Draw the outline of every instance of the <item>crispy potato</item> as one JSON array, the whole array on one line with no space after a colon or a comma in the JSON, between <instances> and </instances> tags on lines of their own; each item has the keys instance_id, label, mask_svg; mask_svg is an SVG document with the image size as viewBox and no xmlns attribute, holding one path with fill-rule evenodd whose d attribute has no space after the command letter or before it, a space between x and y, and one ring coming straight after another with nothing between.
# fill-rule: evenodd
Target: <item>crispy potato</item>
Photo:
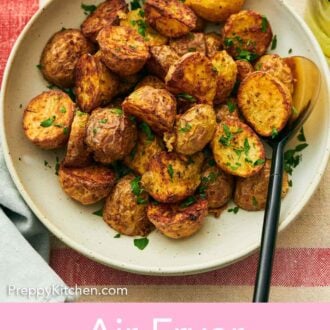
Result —
<instances>
[{"instance_id":1,"label":"crispy potato","mask_svg":"<svg viewBox=\"0 0 330 330\"><path fill-rule=\"evenodd\" d=\"M191 236L201 229L208 212L207 200L199 200L187 207L182 207L176 204L161 204L157 205L149 204L147 211L147 215L149 219L161 233L170 238L177 239L186 238Z\"/></svg>"},{"instance_id":2,"label":"crispy potato","mask_svg":"<svg viewBox=\"0 0 330 330\"><path fill-rule=\"evenodd\" d=\"M86 37L95 42L99 32L105 27L109 25L119 25L119 20L128 10L128 8L125 0L107 0L99 5L95 11L87 17L85 21L82 23L81 28L82 32Z\"/></svg>"},{"instance_id":3,"label":"crispy potato","mask_svg":"<svg viewBox=\"0 0 330 330\"><path fill-rule=\"evenodd\" d=\"M271 160L267 160L262 170L257 174L251 177L247 178L240 178L237 180L234 198L235 203L241 208L248 211L256 211L265 209L266 205L267 197L271 166ZM288 175L285 171L283 174L282 194L282 198L284 198L289 190Z\"/></svg>"},{"instance_id":4,"label":"crispy potato","mask_svg":"<svg viewBox=\"0 0 330 330\"><path fill-rule=\"evenodd\" d=\"M214 109L209 105L200 104L194 106L182 115L177 117L175 128L176 139L175 148L176 152L186 155L192 155L202 150L212 139L215 132L216 126L216 119Z\"/></svg>"},{"instance_id":5,"label":"crispy potato","mask_svg":"<svg viewBox=\"0 0 330 330\"><path fill-rule=\"evenodd\" d=\"M101 30L97 38L100 47L102 60L110 70L121 76L127 76L132 75L140 71L148 59L149 57L149 49L143 38L133 29L128 27L114 26L107 26Z\"/></svg>"},{"instance_id":6,"label":"crispy potato","mask_svg":"<svg viewBox=\"0 0 330 330\"><path fill-rule=\"evenodd\" d=\"M140 192L139 183L134 175L130 174L120 179L112 192L107 199L105 205L103 212L103 219L107 224L119 233L130 236L147 236L154 228L151 222L148 221L147 213L148 195L144 192ZM138 196L135 194L139 193Z\"/></svg>"},{"instance_id":7,"label":"crispy potato","mask_svg":"<svg viewBox=\"0 0 330 330\"><path fill-rule=\"evenodd\" d=\"M98 107L108 104L118 92L119 82L118 78L111 72L108 69L102 62L98 56L93 56L85 53L79 60L76 67L75 80L75 91L77 103L82 111L89 112Z\"/></svg>"},{"instance_id":8,"label":"crispy potato","mask_svg":"<svg viewBox=\"0 0 330 330\"><path fill-rule=\"evenodd\" d=\"M196 28L197 24L197 17L193 11L187 6L178 0L147 0L145 3L145 15L147 20L149 24L161 34L165 36L173 38L180 37L188 33Z\"/></svg>"},{"instance_id":9,"label":"crispy potato","mask_svg":"<svg viewBox=\"0 0 330 330\"><path fill-rule=\"evenodd\" d=\"M209 209L218 209L222 207L228 203L231 199L233 194L234 188L234 178L230 175L221 170L219 167L212 163L208 162L204 167L202 174L202 182L199 188L200 194L205 196L206 200L208 201L208 205Z\"/></svg>"},{"instance_id":10,"label":"crispy potato","mask_svg":"<svg viewBox=\"0 0 330 330\"><path fill-rule=\"evenodd\" d=\"M150 57L146 65L148 71L152 74L157 76L161 79L164 80L169 69L174 63L180 59L179 55L169 46L165 45L163 46L156 46L150 48Z\"/></svg>"},{"instance_id":11,"label":"crispy potato","mask_svg":"<svg viewBox=\"0 0 330 330\"><path fill-rule=\"evenodd\" d=\"M206 33L205 36L206 51L206 55L211 58L212 57L219 51L223 48L222 47L223 42L221 36L216 33L212 32L210 33Z\"/></svg>"},{"instance_id":12,"label":"crispy potato","mask_svg":"<svg viewBox=\"0 0 330 330\"><path fill-rule=\"evenodd\" d=\"M170 91L174 92L176 94L181 94L183 93L188 94L196 98L202 103L212 104L216 93L217 83L217 74L214 69L210 60L204 55L198 52L193 53L189 53L185 55L178 61L170 67L165 79L166 84Z\"/></svg>"},{"instance_id":13,"label":"crispy potato","mask_svg":"<svg viewBox=\"0 0 330 330\"><path fill-rule=\"evenodd\" d=\"M283 83L289 90L292 95L294 88L294 81L292 72L289 66L285 61L285 60L278 55L274 54L268 54L270 55L265 55L260 58L255 65L255 71L261 71L266 72L272 75Z\"/></svg>"},{"instance_id":14,"label":"crispy potato","mask_svg":"<svg viewBox=\"0 0 330 330\"><path fill-rule=\"evenodd\" d=\"M121 160L131 152L135 145L137 137L137 129L135 123L131 120L128 117L121 109L105 108L100 108L92 112L87 125L87 131L86 142L89 147L94 153L95 160L104 164L109 164L117 160Z\"/></svg>"},{"instance_id":15,"label":"crispy potato","mask_svg":"<svg viewBox=\"0 0 330 330\"><path fill-rule=\"evenodd\" d=\"M149 86L158 89L165 89L166 87L165 83L155 76L149 75L144 78L136 85L135 90L145 86Z\"/></svg>"},{"instance_id":16,"label":"crispy potato","mask_svg":"<svg viewBox=\"0 0 330 330\"><path fill-rule=\"evenodd\" d=\"M159 46L167 44L168 39L164 36L160 34L148 25L145 19L144 11L140 9L136 9L127 13L120 22L120 26L124 26L129 27L134 29L143 37L145 41L148 46Z\"/></svg>"},{"instance_id":17,"label":"crispy potato","mask_svg":"<svg viewBox=\"0 0 330 330\"><path fill-rule=\"evenodd\" d=\"M245 119L259 135L266 137L277 135L286 125L291 115L292 103L292 97L288 89L278 79L267 73L258 71L249 75L241 84L238 93L238 101L239 107Z\"/></svg>"},{"instance_id":18,"label":"crispy potato","mask_svg":"<svg viewBox=\"0 0 330 330\"><path fill-rule=\"evenodd\" d=\"M174 97L165 89L157 89L150 86L145 86L135 91L126 98L122 105L125 112L134 116L145 122L156 132L161 134L172 129L173 128L176 114L176 102Z\"/></svg>"},{"instance_id":19,"label":"crispy potato","mask_svg":"<svg viewBox=\"0 0 330 330\"><path fill-rule=\"evenodd\" d=\"M124 160L125 165L126 165L139 175L143 175L148 169L149 164L152 158L156 155L164 150L163 144L160 138L149 132L148 131L148 135L142 131L139 131L138 135L138 139L137 143L135 147L132 151L130 155L126 156Z\"/></svg>"},{"instance_id":20,"label":"crispy potato","mask_svg":"<svg viewBox=\"0 0 330 330\"><path fill-rule=\"evenodd\" d=\"M243 0L186 0L186 4L193 9L196 14L206 20L217 23L221 21L225 21L229 16L240 11L245 1Z\"/></svg>"},{"instance_id":21,"label":"crispy potato","mask_svg":"<svg viewBox=\"0 0 330 330\"><path fill-rule=\"evenodd\" d=\"M117 94L121 96L125 96L125 97L131 92L132 92L139 81L140 80L140 76L139 74L135 74L133 75L132 75L124 77L120 77L118 92Z\"/></svg>"},{"instance_id":22,"label":"crispy potato","mask_svg":"<svg viewBox=\"0 0 330 330\"><path fill-rule=\"evenodd\" d=\"M68 88L74 86L74 74L76 65L80 57L84 54L93 53L94 49L93 45L87 41L81 31L74 29L65 29L54 34L45 46L40 59L41 71L45 79L51 83L62 88Z\"/></svg>"},{"instance_id":23,"label":"crispy potato","mask_svg":"<svg viewBox=\"0 0 330 330\"><path fill-rule=\"evenodd\" d=\"M229 99L228 99L226 103L215 107L216 119L217 123L219 123L228 119L238 120L242 120L241 119L238 107L237 102L235 99L231 98Z\"/></svg>"},{"instance_id":24,"label":"crispy potato","mask_svg":"<svg viewBox=\"0 0 330 330\"><path fill-rule=\"evenodd\" d=\"M220 51L215 54L211 59L212 65L216 69L218 77L217 78L217 89L215 98L213 103L219 104L224 102L230 95L235 85L237 76L237 67L236 63L230 55L225 51Z\"/></svg>"},{"instance_id":25,"label":"crispy potato","mask_svg":"<svg viewBox=\"0 0 330 330\"><path fill-rule=\"evenodd\" d=\"M202 168L204 157L202 153L195 154L195 155L188 159L174 153L161 152L151 159L148 170L142 177L141 183L145 190L157 201L163 203L175 203L181 201L190 196L193 195L200 183L201 168Z\"/></svg>"},{"instance_id":26,"label":"crispy potato","mask_svg":"<svg viewBox=\"0 0 330 330\"><path fill-rule=\"evenodd\" d=\"M253 131L249 126L237 120L226 120L218 124L216 133L211 144L214 158L218 166L224 171L229 174L242 177L249 177L259 172L262 168L265 162L265 152L264 147L258 136Z\"/></svg>"},{"instance_id":27,"label":"crispy potato","mask_svg":"<svg viewBox=\"0 0 330 330\"><path fill-rule=\"evenodd\" d=\"M59 169L59 179L61 186L65 193L73 199L84 205L90 205L98 202L108 196L115 182L116 177L113 171L103 166L96 165L83 168L68 168L61 165Z\"/></svg>"},{"instance_id":28,"label":"crispy potato","mask_svg":"<svg viewBox=\"0 0 330 330\"><path fill-rule=\"evenodd\" d=\"M91 154L87 147L85 143L86 131L87 123L89 118L88 114L80 111L76 111L71 128L70 136L68 141L66 155L64 160L63 165L67 167L84 167L90 164L91 160Z\"/></svg>"},{"instance_id":29,"label":"crispy potato","mask_svg":"<svg viewBox=\"0 0 330 330\"><path fill-rule=\"evenodd\" d=\"M30 101L24 111L23 120L23 127L25 135L31 142L44 149L55 149L63 146L68 141L70 129L74 115L75 105L71 100L69 96L63 92L59 91L47 91L49 92L44 92Z\"/></svg>"},{"instance_id":30,"label":"crispy potato","mask_svg":"<svg viewBox=\"0 0 330 330\"><path fill-rule=\"evenodd\" d=\"M249 61L252 61L261 56L264 55L272 40L273 35L271 27L266 17L252 10L244 10L235 15L230 16L224 27L224 45L226 50L236 59L245 59Z\"/></svg>"},{"instance_id":31,"label":"crispy potato","mask_svg":"<svg viewBox=\"0 0 330 330\"><path fill-rule=\"evenodd\" d=\"M242 82L249 74L254 72L254 69L251 63L245 60L238 60L236 61L237 69L237 80L240 82Z\"/></svg>"},{"instance_id":32,"label":"crispy potato","mask_svg":"<svg viewBox=\"0 0 330 330\"><path fill-rule=\"evenodd\" d=\"M197 51L203 53L205 56L206 52L206 47L205 38L203 33L190 33L178 39L172 39L169 44L169 45L180 57L190 52L195 52Z\"/></svg>"}]
</instances>

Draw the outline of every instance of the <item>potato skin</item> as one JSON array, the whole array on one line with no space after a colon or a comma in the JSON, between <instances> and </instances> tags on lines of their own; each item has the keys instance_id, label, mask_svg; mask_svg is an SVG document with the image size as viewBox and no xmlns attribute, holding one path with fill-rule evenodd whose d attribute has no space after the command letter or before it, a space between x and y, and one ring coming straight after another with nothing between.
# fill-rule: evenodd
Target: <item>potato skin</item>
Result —
<instances>
[{"instance_id":1,"label":"potato skin","mask_svg":"<svg viewBox=\"0 0 330 330\"><path fill-rule=\"evenodd\" d=\"M126 98L122 105L125 112L136 117L145 122L156 132L161 134L172 129L173 128L176 114L176 102L174 97L165 89L156 89L150 86L145 86L135 91Z\"/></svg>"},{"instance_id":2,"label":"potato skin","mask_svg":"<svg viewBox=\"0 0 330 330\"><path fill-rule=\"evenodd\" d=\"M215 107L214 109L216 114L216 119L217 123L221 123L222 121L226 121L227 119L238 120L242 121L241 116L238 109L237 100L233 98L229 98L226 103L223 104Z\"/></svg>"},{"instance_id":3,"label":"potato skin","mask_svg":"<svg viewBox=\"0 0 330 330\"><path fill-rule=\"evenodd\" d=\"M195 154L190 160L174 153L161 152L151 159L148 170L142 177L141 183L145 190L157 201L161 203L174 203L179 202L192 195L193 195L200 183L201 170L204 158L202 153Z\"/></svg>"},{"instance_id":4,"label":"potato skin","mask_svg":"<svg viewBox=\"0 0 330 330\"><path fill-rule=\"evenodd\" d=\"M225 20L231 15L235 13L239 12L244 4L245 0L187 0L187 5L191 7L197 15L208 21L217 23Z\"/></svg>"},{"instance_id":5,"label":"potato skin","mask_svg":"<svg viewBox=\"0 0 330 330\"><path fill-rule=\"evenodd\" d=\"M148 72L158 77L163 80L164 80L169 69L174 63L180 59L179 55L168 45L162 46L156 46L150 48L150 57L146 65Z\"/></svg>"},{"instance_id":6,"label":"potato skin","mask_svg":"<svg viewBox=\"0 0 330 330\"><path fill-rule=\"evenodd\" d=\"M280 132L286 125L292 113L292 97L286 86L273 76L264 72L257 71L249 75L240 85L238 93L238 101L239 107L245 119L258 134L265 137L270 137L276 132Z\"/></svg>"},{"instance_id":7,"label":"potato skin","mask_svg":"<svg viewBox=\"0 0 330 330\"><path fill-rule=\"evenodd\" d=\"M238 60L236 61L237 69L237 79L240 83L241 82L250 74L254 72L254 69L251 63L245 60Z\"/></svg>"},{"instance_id":8,"label":"potato skin","mask_svg":"<svg viewBox=\"0 0 330 330\"><path fill-rule=\"evenodd\" d=\"M214 158L218 166L224 171L229 174L242 177L248 177L252 176L260 171L264 165L265 159L265 152L264 147L258 136L253 131L249 126L237 120L232 120L228 119L218 124L216 132L211 144Z\"/></svg>"},{"instance_id":9,"label":"potato skin","mask_svg":"<svg viewBox=\"0 0 330 330\"><path fill-rule=\"evenodd\" d=\"M170 238L179 239L190 237L200 230L208 213L207 200L199 200L195 203L185 208L180 207L180 205L172 204L161 204L157 205L149 204L147 211L147 214L149 219L161 233Z\"/></svg>"},{"instance_id":10,"label":"potato skin","mask_svg":"<svg viewBox=\"0 0 330 330\"><path fill-rule=\"evenodd\" d=\"M65 193L73 199L84 205L90 205L94 204L108 196L115 182L115 175L112 170L102 166L96 165L83 168L71 168L60 166L59 173L59 178L60 184Z\"/></svg>"},{"instance_id":11,"label":"potato skin","mask_svg":"<svg viewBox=\"0 0 330 330\"><path fill-rule=\"evenodd\" d=\"M167 37L175 38L180 37L188 33L196 28L197 24L197 17L193 11L187 6L178 0L147 0L145 3L145 15L148 22L151 26L161 34Z\"/></svg>"},{"instance_id":12,"label":"potato skin","mask_svg":"<svg viewBox=\"0 0 330 330\"><path fill-rule=\"evenodd\" d=\"M224 45L229 54L233 56L236 59L241 59L242 54L241 51L247 51L251 53L252 60L264 55L271 42L273 35L271 27L267 19L257 12L250 10L243 10L236 14L230 16L225 25L223 30L224 32Z\"/></svg>"},{"instance_id":13,"label":"potato skin","mask_svg":"<svg viewBox=\"0 0 330 330\"><path fill-rule=\"evenodd\" d=\"M230 55L225 51L220 51L215 54L211 59L212 65L217 71L217 88L216 95L214 101L215 104L219 104L224 102L230 95L235 85L237 77L237 67L236 63Z\"/></svg>"},{"instance_id":14,"label":"potato skin","mask_svg":"<svg viewBox=\"0 0 330 330\"><path fill-rule=\"evenodd\" d=\"M83 34L89 39L95 42L98 34L105 26L112 25L119 25L119 18L127 12L128 8L125 0L107 0L99 5L95 11L87 17L85 21L82 23L81 28Z\"/></svg>"},{"instance_id":15,"label":"potato skin","mask_svg":"<svg viewBox=\"0 0 330 330\"><path fill-rule=\"evenodd\" d=\"M108 69L102 62L98 56L93 56L89 54L84 54L79 60L76 67L75 76L75 91L77 103L82 111L89 112L100 106L103 106L109 103L118 92L119 82L118 78L111 72Z\"/></svg>"},{"instance_id":16,"label":"potato skin","mask_svg":"<svg viewBox=\"0 0 330 330\"><path fill-rule=\"evenodd\" d=\"M135 178L135 176L130 174L120 179L111 193L107 198L103 212L103 219L107 224L119 233L129 236L147 236L154 228L154 227L147 217L147 211L148 195L144 192L139 196L143 202L139 204L136 195L132 192L131 183Z\"/></svg>"},{"instance_id":17,"label":"potato skin","mask_svg":"<svg viewBox=\"0 0 330 330\"><path fill-rule=\"evenodd\" d=\"M180 57L190 52L195 52L197 51L203 53L205 56L206 52L206 47L205 38L203 33L192 33L192 32L180 38L174 39L170 41L169 45Z\"/></svg>"},{"instance_id":18,"label":"potato skin","mask_svg":"<svg viewBox=\"0 0 330 330\"><path fill-rule=\"evenodd\" d=\"M176 137L175 149L177 153L188 155L192 155L202 150L212 139L215 132L216 126L216 119L214 109L209 105L200 104L194 106L182 115L178 116L175 129Z\"/></svg>"},{"instance_id":19,"label":"potato skin","mask_svg":"<svg viewBox=\"0 0 330 330\"><path fill-rule=\"evenodd\" d=\"M241 208L248 211L257 211L265 209L266 205L268 189L270 175L271 165L271 160L267 160L262 170L257 174L251 177L245 179L241 178L237 180L234 198L235 203ZM289 189L288 179L288 175L285 171L283 174L282 194L282 198L285 197Z\"/></svg>"},{"instance_id":20,"label":"potato skin","mask_svg":"<svg viewBox=\"0 0 330 330\"><path fill-rule=\"evenodd\" d=\"M193 96L201 103L212 104L216 93L217 83L217 73L215 72L211 62L206 56L198 52L185 54L181 59L171 66L166 76L165 81L168 89L175 94L186 93Z\"/></svg>"},{"instance_id":21,"label":"potato skin","mask_svg":"<svg viewBox=\"0 0 330 330\"><path fill-rule=\"evenodd\" d=\"M135 145L137 134L137 129L135 123L129 119L127 115L121 109L101 108L98 109L94 110L89 119L87 126L87 131L86 142L88 146L94 153L94 159L99 162L105 164L109 164L117 160L123 159L126 156L131 152Z\"/></svg>"},{"instance_id":22,"label":"potato skin","mask_svg":"<svg viewBox=\"0 0 330 330\"><path fill-rule=\"evenodd\" d=\"M33 143L43 149L56 149L61 147L68 141L70 129L74 115L75 105L66 93L59 91L47 91L49 92L44 92L30 101L24 111L23 118L23 127L26 137Z\"/></svg>"},{"instance_id":23,"label":"potato skin","mask_svg":"<svg viewBox=\"0 0 330 330\"><path fill-rule=\"evenodd\" d=\"M47 43L42 53L40 61L41 71L45 79L51 83L62 88L68 88L74 86L74 79L75 67L80 57L84 54L93 53L94 47L83 35L80 30L72 29L65 29L67 30L60 31L54 34Z\"/></svg>"},{"instance_id":24,"label":"potato skin","mask_svg":"<svg viewBox=\"0 0 330 330\"><path fill-rule=\"evenodd\" d=\"M166 87L165 83L158 78L158 77L150 75L149 75L144 78L135 86L135 90L145 86L149 86L158 89L165 89Z\"/></svg>"},{"instance_id":25,"label":"potato skin","mask_svg":"<svg viewBox=\"0 0 330 330\"><path fill-rule=\"evenodd\" d=\"M100 47L102 60L110 70L121 76L127 76L135 74L142 69L149 57L149 49L143 38L132 28L119 26L107 26L102 29L98 35L97 40Z\"/></svg>"},{"instance_id":26,"label":"potato skin","mask_svg":"<svg viewBox=\"0 0 330 330\"><path fill-rule=\"evenodd\" d=\"M117 94L120 96L125 96L126 98L127 94L128 94L133 91L135 87L138 83L140 79L141 78L139 74L133 74L135 75L131 75L124 77L120 77L118 92Z\"/></svg>"},{"instance_id":27,"label":"potato skin","mask_svg":"<svg viewBox=\"0 0 330 330\"><path fill-rule=\"evenodd\" d=\"M221 36L213 32L209 33L206 33L205 35L206 55L210 58L214 56L218 51L222 50L223 42Z\"/></svg>"},{"instance_id":28,"label":"potato skin","mask_svg":"<svg viewBox=\"0 0 330 330\"><path fill-rule=\"evenodd\" d=\"M91 162L91 154L87 147L85 143L86 129L89 117L89 114L76 110L74 118L72 123L71 130L69 140L67 145L67 149L65 157L63 161L63 165L67 167L83 167L88 166Z\"/></svg>"}]
</instances>

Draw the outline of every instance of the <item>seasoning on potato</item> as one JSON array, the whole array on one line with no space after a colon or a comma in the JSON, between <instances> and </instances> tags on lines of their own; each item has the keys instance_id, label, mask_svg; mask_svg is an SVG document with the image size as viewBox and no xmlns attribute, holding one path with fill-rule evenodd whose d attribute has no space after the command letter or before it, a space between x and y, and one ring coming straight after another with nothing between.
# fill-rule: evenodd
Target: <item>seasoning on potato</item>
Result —
<instances>
[{"instance_id":1,"label":"seasoning on potato","mask_svg":"<svg viewBox=\"0 0 330 330\"><path fill-rule=\"evenodd\" d=\"M196 28L197 24L197 17L195 13L187 6L182 2L178 0L147 0L144 7L145 9L145 15L148 22L151 26L161 34L167 37L175 38L180 37L188 33Z\"/></svg>"},{"instance_id":2,"label":"seasoning on potato","mask_svg":"<svg viewBox=\"0 0 330 330\"><path fill-rule=\"evenodd\" d=\"M158 89L165 89L166 87L165 83L155 76L149 75L144 78L135 86L135 90L145 86L149 86Z\"/></svg>"},{"instance_id":3,"label":"seasoning on potato","mask_svg":"<svg viewBox=\"0 0 330 330\"><path fill-rule=\"evenodd\" d=\"M97 38L100 47L102 60L110 70L121 76L127 76L135 74L142 69L149 57L149 49L143 38L132 28L119 26L107 26L100 31Z\"/></svg>"},{"instance_id":4,"label":"seasoning on potato","mask_svg":"<svg viewBox=\"0 0 330 330\"><path fill-rule=\"evenodd\" d=\"M108 196L115 182L116 177L113 171L105 167L97 165L81 168L72 168L60 166L59 173L59 180L62 188L67 195L78 202L84 205L91 205L96 203Z\"/></svg>"},{"instance_id":5,"label":"seasoning on potato","mask_svg":"<svg viewBox=\"0 0 330 330\"><path fill-rule=\"evenodd\" d=\"M40 64L41 71L45 79L56 86L63 88L68 88L74 86L74 75L75 67L80 57L84 54L93 53L94 47L83 35L80 30L74 29L64 29L54 34L47 43L41 55Z\"/></svg>"},{"instance_id":6,"label":"seasoning on potato","mask_svg":"<svg viewBox=\"0 0 330 330\"><path fill-rule=\"evenodd\" d=\"M182 56L190 52L195 52L197 51L203 53L205 56L206 52L206 45L205 38L203 33L190 33L180 38L170 40L169 46L180 56Z\"/></svg>"},{"instance_id":7,"label":"seasoning on potato","mask_svg":"<svg viewBox=\"0 0 330 330\"><path fill-rule=\"evenodd\" d=\"M212 32L210 32L205 34L205 35L206 55L211 58L212 57L216 54L215 53L221 50L222 50L223 41L221 36L216 33Z\"/></svg>"},{"instance_id":8,"label":"seasoning on potato","mask_svg":"<svg viewBox=\"0 0 330 330\"><path fill-rule=\"evenodd\" d=\"M226 102L219 106L215 107L216 119L217 123L219 123L228 119L237 120L242 120L241 116L238 109L237 100L233 98L229 98Z\"/></svg>"},{"instance_id":9,"label":"seasoning on potato","mask_svg":"<svg viewBox=\"0 0 330 330\"><path fill-rule=\"evenodd\" d=\"M237 69L237 80L240 82L242 82L249 74L254 72L254 69L251 63L245 60L238 60L236 61Z\"/></svg>"},{"instance_id":10,"label":"seasoning on potato","mask_svg":"<svg viewBox=\"0 0 330 330\"><path fill-rule=\"evenodd\" d=\"M292 97L288 88L284 85L275 77L265 72L258 71L249 75L241 84L238 93L238 101L239 107L245 119L258 134L265 137L275 137L286 125L292 113Z\"/></svg>"},{"instance_id":11,"label":"seasoning on potato","mask_svg":"<svg viewBox=\"0 0 330 330\"><path fill-rule=\"evenodd\" d=\"M155 228L148 219L147 215L148 195L140 186L140 178L130 174L120 179L115 187L107 199L105 205L103 212L103 218L106 223L119 233L129 236L146 236Z\"/></svg>"},{"instance_id":12,"label":"seasoning on potato","mask_svg":"<svg viewBox=\"0 0 330 330\"><path fill-rule=\"evenodd\" d=\"M137 136L137 129L135 124L121 109L109 108L100 108L92 112L87 125L87 131L86 142L88 146L94 153L94 159L103 164L110 164L115 161L123 159L126 156L133 150Z\"/></svg>"},{"instance_id":13,"label":"seasoning on potato","mask_svg":"<svg viewBox=\"0 0 330 330\"><path fill-rule=\"evenodd\" d=\"M69 96L63 92L59 91L47 91L49 92L44 92L30 101L24 111L23 120L23 127L25 135L31 142L44 149L56 149L61 147L68 141L70 130L74 115L75 105L71 100Z\"/></svg>"}]
</instances>

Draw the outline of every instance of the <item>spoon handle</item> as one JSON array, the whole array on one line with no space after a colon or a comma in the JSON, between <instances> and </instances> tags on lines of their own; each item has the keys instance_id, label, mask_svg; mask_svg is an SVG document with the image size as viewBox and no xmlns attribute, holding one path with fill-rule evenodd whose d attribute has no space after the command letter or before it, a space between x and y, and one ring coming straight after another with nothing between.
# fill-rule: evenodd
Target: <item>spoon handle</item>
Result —
<instances>
[{"instance_id":1,"label":"spoon handle","mask_svg":"<svg viewBox=\"0 0 330 330\"><path fill-rule=\"evenodd\" d=\"M273 263L279 220L281 205L282 179L283 177L284 149L286 141L281 141L273 145L272 163L270 177L264 221L263 228L260 254L259 258L259 262L256 280L254 292L253 302L268 302L271 280Z\"/></svg>"}]
</instances>

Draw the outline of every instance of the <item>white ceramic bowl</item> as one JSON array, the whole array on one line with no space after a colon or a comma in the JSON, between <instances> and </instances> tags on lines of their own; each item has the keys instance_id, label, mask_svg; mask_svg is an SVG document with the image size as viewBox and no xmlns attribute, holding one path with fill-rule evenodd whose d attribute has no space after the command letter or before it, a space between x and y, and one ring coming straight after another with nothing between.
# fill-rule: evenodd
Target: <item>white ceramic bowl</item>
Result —
<instances>
[{"instance_id":1,"label":"white ceramic bowl","mask_svg":"<svg viewBox=\"0 0 330 330\"><path fill-rule=\"evenodd\" d=\"M58 153L42 151L33 145L24 137L21 123L23 108L30 99L46 89L47 83L42 78L36 67L42 50L50 36L63 27L78 27L85 16L80 7L82 0L53 0L43 9L38 12L25 28L14 47L8 62L2 87L1 136L7 164L10 172L21 194L32 209L49 230L71 247L90 258L106 265L136 273L165 275L179 275L203 272L226 266L247 256L259 247L262 226L263 212L248 213L241 210L235 215L225 211L220 219L209 218L201 232L189 239L178 241L167 239L156 231L149 236L150 242L145 250L141 251L134 247L132 238L126 237L114 239L115 232L104 223L101 218L91 215L99 206L83 207L69 199L62 191L58 183L58 178L54 173L55 160ZM281 1L273 0L264 1L256 0L246 0L246 7L257 10L266 15L270 21L274 32L279 37L276 52L283 56L288 56L289 49L293 50L293 54L305 56L316 62L324 74L323 88L317 108L304 128L310 146L304 150L302 163L294 172L292 189L282 204L281 221L280 229L287 227L304 207L318 186L328 161L330 140L329 93L328 68L317 43L303 21ZM43 165L46 159L52 168Z\"/></svg>"}]
</instances>

